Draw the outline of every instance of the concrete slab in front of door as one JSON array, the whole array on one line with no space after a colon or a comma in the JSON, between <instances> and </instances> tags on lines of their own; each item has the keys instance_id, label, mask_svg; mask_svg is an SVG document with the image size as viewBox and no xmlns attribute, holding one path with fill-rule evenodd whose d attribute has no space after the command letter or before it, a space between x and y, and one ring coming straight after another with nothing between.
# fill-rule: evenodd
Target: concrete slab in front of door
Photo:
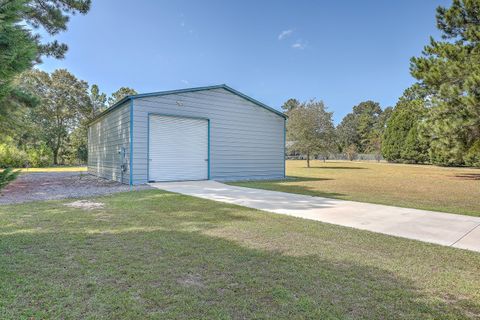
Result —
<instances>
[{"instance_id":1,"label":"concrete slab in front of door","mask_svg":"<svg viewBox=\"0 0 480 320\"><path fill-rule=\"evenodd\" d=\"M277 213L355 228L427 242L456 247L480 252L480 218L446 213L349 201L264 190L232 186L209 180L202 181L152 183L151 186L160 189L183 194L247 207Z\"/></svg>"}]
</instances>

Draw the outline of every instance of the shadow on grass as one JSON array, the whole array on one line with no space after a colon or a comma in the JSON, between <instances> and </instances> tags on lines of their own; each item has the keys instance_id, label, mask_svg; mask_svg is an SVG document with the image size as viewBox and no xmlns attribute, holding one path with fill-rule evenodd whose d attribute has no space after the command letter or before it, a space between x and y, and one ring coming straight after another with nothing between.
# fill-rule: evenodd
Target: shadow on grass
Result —
<instances>
[{"instance_id":1,"label":"shadow on grass","mask_svg":"<svg viewBox=\"0 0 480 320\"><path fill-rule=\"evenodd\" d=\"M283 180L270 180L270 182L300 182L319 181L326 181L335 180L331 178L307 177L299 176L287 176L287 178ZM262 181L261 181L259 182L264 182Z\"/></svg>"},{"instance_id":2,"label":"shadow on grass","mask_svg":"<svg viewBox=\"0 0 480 320\"><path fill-rule=\"evenodd\" d=\"M455 175L455 177L463 180L480 180L480 173L465 173L463 174L459 174Z\"/></svg>"},{"instance_id":3,"label":"shadow on grass","mask_svg":"<svg viewBox=\"0 0 480 320\"><path fill-rule=\"evenodd\" d=\"M33 318L183 318L188 319L211 318L265 318L288 319L294 318L333 319L346 318L357 319L442 318L461 319L480 314L480 302L452 294L444 299L406 278L375 265L375 260L367 262L352 255L341 260L334 254L322 253L322 237L310 238L296 230L296 256L283 254L281 234L289 229L275 229L265 216L253 210L155 190L95 198L106 205L104 209L88 211L65 207L61 201L0 208L5 212L0 221L0 297L0 319ZM303 249L304 245L318 247L317 251ZM229 230L245 234L236 238ZM281 218L295 224L294 219ZM100 214L104 220L96 220ZM423 249L429 245L419 244Z\"/></svg>"},{"instance_id":4,"label":"shadow on grass","mask_svg":"<svg viewBox=\"0 0 480 320\"><path fill-rule=\"evenodd\" d=\"M175 231L175 224L167 225L167 230L124 232L117 234L105 234L65 233L60 230L54 233L1 236L0 249L8 254L0 261L0 267L8 272L2 274L4 297L0 312L13 318L34 317L58 317L127 318L150 317L199 319L204 318L333 318L378 319L411 318L468 318L469 312L480 312L480 306L474 301L457 300L453 297L446 303L425 294L411 281L380 268L349 261L330 259L315 255L296 257L286 256L281 253L250 248L229 240L208 236L199 232Z\"/></svg>"},{"instance_id":5,"label":"shadow on grass","mask_svg":"<svg viewBox=\"0 0 480 320\"><path fill-rule=\"evenodd\" d=\"M340 166L312 166L309 168L305 166L304 169L327 169L336 170L334 169L343 170L349 170L364 169L368 169L370 168L360 167Z\"/></svg>"}]
</instances>

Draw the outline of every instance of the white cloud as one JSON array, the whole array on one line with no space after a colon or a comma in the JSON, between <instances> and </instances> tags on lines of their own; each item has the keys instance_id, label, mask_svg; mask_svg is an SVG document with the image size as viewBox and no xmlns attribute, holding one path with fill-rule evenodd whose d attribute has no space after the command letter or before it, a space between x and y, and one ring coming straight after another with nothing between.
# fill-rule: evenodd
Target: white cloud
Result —
<instances>
[{"instance_id":1,"label":"white cloud","mask_svg":"<svg viewBox=\"0 0 480 320\"><path fill-rule=\"evenodd\" d=\"M293 33L293 30L289 29L290 30L285 30L281 32L278 36L278 40L282 40L289 36Z\"/></svg>"},{"instance_id":2,"label":"white cloud","mask_svg":"<svg viewBox=\"0 0 480 320\"><path fill-rule=\"evenodd\" d=\"M181 80L181 81L183 84L188 85L189 83L189 81L187 80Z\"/></svg>"},{"instance_id":3,"label":"white cloud","mask_svg":"<svg viewBox=\"0 0 480 320\"><path fill-rule=\"evenodd\" d=\"M297 40L291 47L294 49L297 49L302 50L306 48L307 44L306 42L301 40Z\"/></svg>"}]
</instances>

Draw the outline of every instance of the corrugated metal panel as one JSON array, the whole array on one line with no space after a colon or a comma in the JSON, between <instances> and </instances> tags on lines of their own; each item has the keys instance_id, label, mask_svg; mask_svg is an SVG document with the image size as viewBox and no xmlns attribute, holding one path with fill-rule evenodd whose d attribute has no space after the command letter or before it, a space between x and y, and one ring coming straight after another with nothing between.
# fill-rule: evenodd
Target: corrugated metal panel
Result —
<instances>
[{"instance_id":1,"label":"corrugated metal panel","mask_svg":"<svg viewBox=\"0 0 480 320\"><path fill-rule=\"evenodd\" d=\"M264 179L284 178L284 119L273 113L245 99L226 90L220 89L191 92L185 92L160 96L150 96L134 99L134 138L134 164L133 179L135 184L146 182L145 177L149 168L146 162L139 160L148 158L148 120L149 114L158 113L181 116L206 118L210 120L210 178L221 180Z\"/></svg>"},{"instance_id":2,"label":"corrugated metal panel","mask_svg":"<svg viewBox=\"0 0 480 320\"><path fill-rule=\"evenodd\" d=\"M208 179L208 120L165 116L151 115L149 127L150 128L149 145L149 180L154 181L202 180Z\"/></svg>"},{"instance_id":3,"label":"corrugated metal panel","mask_svg":"<svg viewBox=\"0 0 480 320\"><path fill-rule=\"evenodd\" d=\"M96 121L100 118L113 111L119 107L125 102L129 100L134 99L149 97L156 97L174 95L179 95L183 93L199 93L207 91L215 91L218 93L222 93L217 89L223 89L223 91L227 91L237 97L250 102L273 113L286 119L286 115L281 112L270 107L224 84L211 86L191 88L159 92L140 94L127 96L122 99L112 106L97 116L92 122L92 123Z\"/></svg>"},{"instance_id":4,"label":"corrugated metal panel","mask_svg":"<svg viewBox=\"0 0 480 320\"><path fill-rule=\"evenodd\" d=\"M126 158L127 164L129 157L129 137L130 127L129 106L125 103L115 110L91 123L88 130L88 172L97 176L125 183L129 183L129 173L128 168L122 175L121 166L122 162L119 152L123 146L126 151Z\"/></svg>"}]
</instances>

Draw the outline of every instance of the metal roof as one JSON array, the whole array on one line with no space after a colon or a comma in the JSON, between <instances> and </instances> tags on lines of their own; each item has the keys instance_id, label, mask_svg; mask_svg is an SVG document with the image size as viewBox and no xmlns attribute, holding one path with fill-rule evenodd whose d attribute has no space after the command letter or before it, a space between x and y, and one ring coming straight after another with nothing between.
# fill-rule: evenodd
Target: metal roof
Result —
<instances>
[{"instance_id":1,"label":"metal roof","mask_svg":"<svg viewBox=\"0 0 480 320\"><path fill-rule=\"evenodd\" d=\"M258 101L224 84L210 86L200 87L182 89L156 92L140 94L126 96L104 111L99 114L93 119L89 122L92 123L106 114L114 110L126 101L141 98L155 96L161 96L166 95L183 93L200 91L218 89L224 89L253 103L274 113L286 119L287 117L285 114Z\"/></svg>"}]
</instances>

